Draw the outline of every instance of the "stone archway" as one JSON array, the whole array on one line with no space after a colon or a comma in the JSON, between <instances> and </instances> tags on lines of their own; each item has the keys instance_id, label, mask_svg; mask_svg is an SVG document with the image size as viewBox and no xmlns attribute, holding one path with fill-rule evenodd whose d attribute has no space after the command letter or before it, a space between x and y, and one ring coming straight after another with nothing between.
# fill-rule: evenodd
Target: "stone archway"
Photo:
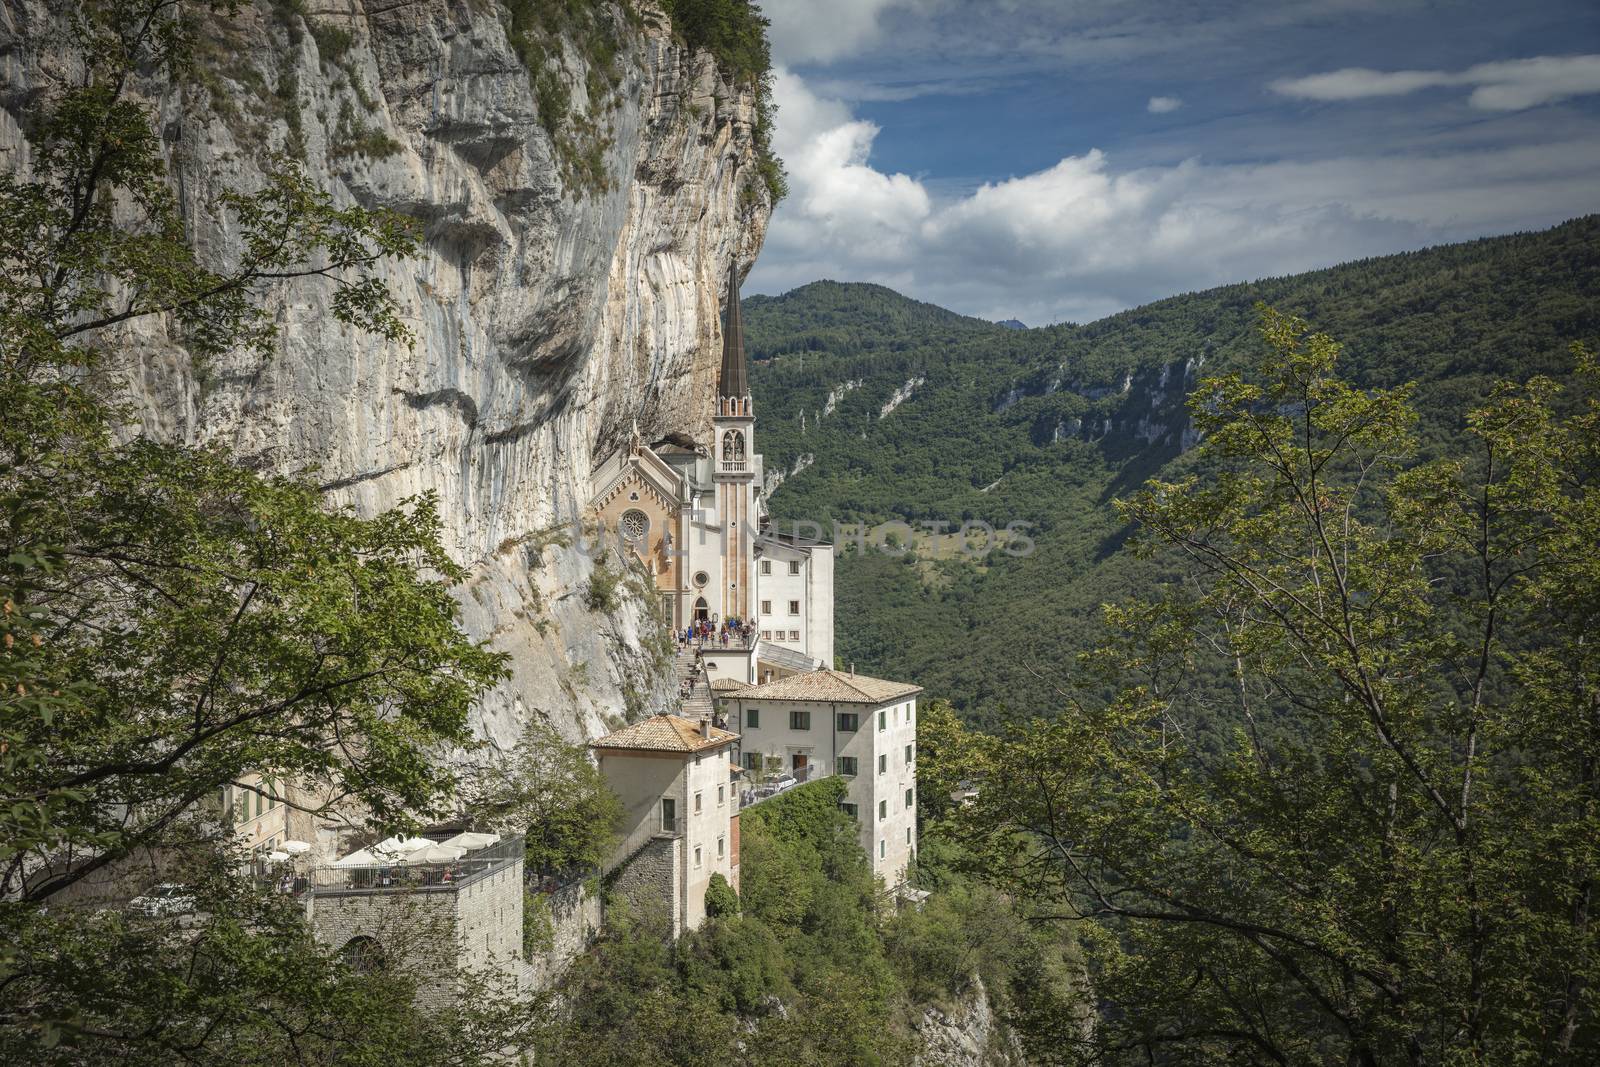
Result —
<instances>
[{"instance_id":1,"label":"stone archway","mask_svg":"<svg viewBox=\"0 0 1600 1067\"><path fill-rule=\"evenodd\" d=\"M357 935L345 943L339 950L339 955L351 970L359 974L369 974L384 971L388 966L387 956L381 944L375 938L365 935Z\"/></svg>"}]
</instances>

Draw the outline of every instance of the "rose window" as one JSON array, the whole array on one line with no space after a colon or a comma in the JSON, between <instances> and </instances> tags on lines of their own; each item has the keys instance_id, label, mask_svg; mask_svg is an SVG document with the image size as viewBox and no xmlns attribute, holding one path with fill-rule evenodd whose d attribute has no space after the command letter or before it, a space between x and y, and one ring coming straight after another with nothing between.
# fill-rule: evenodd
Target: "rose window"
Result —
<instances>
[{"instance_id":1,"label":"rose window","mask_svg":"<svg viewBox=\"0 0 1600 1067\"><path fill-rule=\"evenodd\" d=\"M643 541L648 533L650 524L648 517L645 513L637 509L631 509L624 512L620 521L620 530L625 540L632 542L638 542Z\"/></svg>"}]
</instances>

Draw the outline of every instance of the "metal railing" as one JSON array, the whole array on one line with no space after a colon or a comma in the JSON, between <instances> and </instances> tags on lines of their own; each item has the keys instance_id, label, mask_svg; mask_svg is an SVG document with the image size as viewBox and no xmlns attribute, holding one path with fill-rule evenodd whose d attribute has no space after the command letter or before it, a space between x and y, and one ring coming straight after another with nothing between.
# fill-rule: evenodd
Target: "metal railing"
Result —
<instances>
[{"instance_id":1,"label":"metal railing","mask_svg":"<svg viewBox=\"0 0 1600 1067\"><path fill-rule=\"evenodd\" d=\"M391 863L347 867L327 866L315 868L311 873L311 891L316 894L367 893L422 891L454 891L508 867L524 857L524 839L519 835L467 854L457 860L446 863L415 863L400 857Z\"/></svg>"},{"instance_id":2,"label":"metal railing","mask_svg":"<svg viewBox=\"0 0 1600 1067\"><path fill-rule=\"evenodd\" d=\"M786 772L742 790L740 794L740 810L779 795L801 784L824 777L817 765L809 764L792 772Z\"/></svg>"}]
</instances>

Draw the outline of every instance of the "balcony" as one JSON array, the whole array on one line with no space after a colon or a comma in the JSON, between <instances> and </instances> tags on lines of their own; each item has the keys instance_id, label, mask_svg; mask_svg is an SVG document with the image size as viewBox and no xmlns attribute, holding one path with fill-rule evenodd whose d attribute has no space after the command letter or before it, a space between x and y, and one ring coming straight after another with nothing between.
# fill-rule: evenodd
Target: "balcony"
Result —
<instances>
[{"instance_id":1,"label":"balcony","mask_svg":"<svg viewBox=\"0 0 1600 1067\"><path fill-rule=\"evenodd\" d=\"M400 856L393 863L346 867L326 866L315 868L311 873L311 892L316 896L336 896L362 894L412 892L453 892L522 861L524 856L524 841L520 835L471 852L449 863L408 863Z\"/></svg>"},{"instance_id":2,"label":"balcony","mask_svg":"<svg viewBox=\"0 0 1600 1067\"><path fill-rule=\"evenodd\" d=\"M739 457L723 458L720 462L720 472L725 473L746 473L749 469L749 463L745 458Z\"/></svg>"},{"instance_id":3,"label":"balcony","mask_svg":"<svg viewBox=\"0 0 1600 1067\"><path fill-rule=\"evenodd\" d=\"M739 796L739 806L741 810L781 794L809 781L819 780L824 776L817 765L809 764L792 772L786 772L765 780L742 791Z\"/></svg>"}]
</instances>

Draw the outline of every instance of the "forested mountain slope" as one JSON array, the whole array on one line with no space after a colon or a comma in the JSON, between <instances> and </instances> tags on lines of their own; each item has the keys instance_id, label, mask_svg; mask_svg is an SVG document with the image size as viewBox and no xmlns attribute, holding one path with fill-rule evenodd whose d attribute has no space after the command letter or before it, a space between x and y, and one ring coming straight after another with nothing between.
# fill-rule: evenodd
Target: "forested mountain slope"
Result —
<instances>
[{"instance_id":1,"label":"forested mountain slope","mask_svg":"<svg viewBox=\"0 0 1600 1067\"><path fill-rule=\"evenodd\" d=\"M1047 710L1073 653L1096 639L1100 604L1129 596L1160 578L1159 567L1133 564L1111 502L1155 474L1181 469L1192 440L1183 400L1200 376L1250 365L1259 355L1256 302L1304 317L1345 344L1344 371L1370 386L1416 381L1427 446L1448 449L1468 408L1499 378L1566 373L1568 343L1600 334L1600 218L1591 216L1539 233L1486 239L1174 297L1089 324L1017 330L912 301L879 286L822 282L745 303L747 337L757 361L754 378L773 514L781 521L858 522L1031 523L1032 554L965 557L925 536L913 553L849 552L838 570L839 657L875 673L915 679L980 719L1006 707L1028 713Z\"/></svg>"}]
</instances>

